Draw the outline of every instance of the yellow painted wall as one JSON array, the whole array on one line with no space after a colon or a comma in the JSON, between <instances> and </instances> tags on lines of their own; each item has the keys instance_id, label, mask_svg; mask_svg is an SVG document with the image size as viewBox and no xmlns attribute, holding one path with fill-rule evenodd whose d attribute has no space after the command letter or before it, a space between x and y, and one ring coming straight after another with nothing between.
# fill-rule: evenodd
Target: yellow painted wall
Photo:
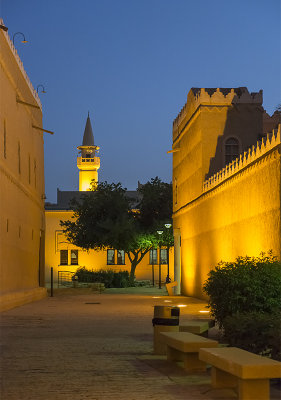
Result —
<instances>
[{"instance_id":1,"label":"yellow painted wall","mask_svg":"<svg viewBox=\"0 0 281 400\"><path fill-rule=\"evenodd\" d=\"M46 295L45 289L39 287L39 275L41 279L41 285L44 286L44 233L45 229L44 206L44 169L43 132L32 128L32 124L42 128L42 114L40 101L29 80L24 70L20 60L6 32L0 29L0 86L1 90L0 103L0 187L1 191L0 202L0 252L1 256L0 275L0 310L7 309L41 297ZM17 103L17 98L25 102L33 104L36 108ZM41 238L41 262L39 262L40 242Z\"/></svg>"},{"instance_id":2,"label":"yellow painted wall","mask_svg":"<svg viewBox=\"0 0 281 400\"><path fill-rule=\"evenodd\" d=\"M210 190L194 203L188 206L182 212L175 215L174 223L181 228L182 293L197 297L204 297L202 286L207 277L208 272L221 260L228 261L234 260L238 256L257 256L262 251L273 250L274 254L280 257L280 154L278 148L274 152L258 161L254 165L223 183L218 187Z\"/></svg>"},{"instance_id":3,"label":"yellow painted wall","mask_svg":"<svg viewBox=\"0 0 281 400\"><path fill-rule=\"evenodd\" d=\"M107 265L107 251L97 251L91 250L88 252L78 248L75 246L67 242L62 232L62 228L60 225L60 220L66 220L71 219L73 212L71 211L56 211L46 210L46 253L45 261L46 269L46 283L50 285L50 270L53 266L54 274L54 284L57 284L58 271L68 271L75 272L77 268L85 266L88 269L92 269L96 270L103 269L109 269L117 271L124 270L130 271L130 263L126 254L125 257L125 265ZM149 255L148 253L137 267L136 272L136 280L152 280L152 267L149 263ZM79 265L60 265L60 250L64 249L78 249L78 259ZM173 280L173 247L170 250L170 276ZM162 265L162 281L164 281L167 274L167 265ZM158 280L158 266L155 266L155 280Z\"/></svg>"},{"instance_id":4,"label":"yellow painted wall","mask_svg":"<svg viewBox=\"0 0 281 400\"><path fill-rule=\"evenodd\" d=\"M92 181L98 182L98 171L96 170L81 170L80 168L79 173L79 191L86 191L90 190Z\"/></svg>"}]
</instances>

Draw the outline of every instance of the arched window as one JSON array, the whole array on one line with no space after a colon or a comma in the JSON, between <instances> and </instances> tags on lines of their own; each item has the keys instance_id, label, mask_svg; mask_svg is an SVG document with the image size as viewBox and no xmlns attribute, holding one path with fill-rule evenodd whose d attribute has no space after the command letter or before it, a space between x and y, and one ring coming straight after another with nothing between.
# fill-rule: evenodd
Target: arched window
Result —
<instances>
[{"instance_id":1,"label":"arched window","mask_svg":"<svg viewBox=\"0 0 281 400\"><path fill-rule=\"evenodd\" d=\"M225 143L225 163L226 165L230 163L239 156L240 151L239 150L239 142L237 138L231 137L232 138L228 138Z\"/></svg>"}]
</instances>

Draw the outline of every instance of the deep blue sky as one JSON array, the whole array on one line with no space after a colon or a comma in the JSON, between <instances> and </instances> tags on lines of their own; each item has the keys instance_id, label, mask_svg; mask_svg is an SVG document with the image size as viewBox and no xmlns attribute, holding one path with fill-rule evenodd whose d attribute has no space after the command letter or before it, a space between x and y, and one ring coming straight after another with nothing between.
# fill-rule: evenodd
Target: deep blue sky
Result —
<instances>
[{"instance_id":1,"label":"deep blue sky","mask_svg":"<svg viewBox=\"0 0 281 400\"><path fill-rule=\"evenodd\" d=\"M164 181L172 181L172 156L165 153L171 148L172 122L186 101L187 93L191 87L226 87L247 86L250 91L264 90L264 106L270 115L281 101L280 66L280 0L121 0L0 0L0 12L11 36L18 31L23 32L30 43L23 45L18 36L15 43L33 85L43 84L48 94L42 95L44 128L55 131L55 135L45 134L45 177L47 201L56 201L56 188L63 190L78 190L78 171L76 165L77 146L81 144L87 115L89 109L96 144L100 146L101 166L99 176L100 180L120 182L129 189L135 189L138 181L144 182L157 175Z\"/></svg>"}]
</instances>

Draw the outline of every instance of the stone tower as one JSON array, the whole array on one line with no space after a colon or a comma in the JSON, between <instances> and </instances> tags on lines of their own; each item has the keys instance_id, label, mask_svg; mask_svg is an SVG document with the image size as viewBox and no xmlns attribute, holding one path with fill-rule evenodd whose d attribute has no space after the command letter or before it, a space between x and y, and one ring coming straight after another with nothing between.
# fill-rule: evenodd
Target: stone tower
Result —
<instances>
[{"instance_id":1,"label":"stone tower","mask_svg":"<svg viewBox=\"0 0 281 400\"><path fill-rule=\"evenodd\" d=\"M100 167L100 158L96 156L99 149L99 147L94 144L94 138L90 118L88 112L88 115L84 132L82 145L76 148L79 150L79 154L77 158L77 166L79 170L79 191L86 191L90 190L92 181L98 183L98 170Z\"/></svg>"}]
</instances>

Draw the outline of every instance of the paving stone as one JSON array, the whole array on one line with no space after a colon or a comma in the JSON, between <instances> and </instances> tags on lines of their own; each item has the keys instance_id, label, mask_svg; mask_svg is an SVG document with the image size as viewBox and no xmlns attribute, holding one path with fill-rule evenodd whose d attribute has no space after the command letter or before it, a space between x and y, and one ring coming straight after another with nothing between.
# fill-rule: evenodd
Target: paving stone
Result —
<instances>
[{"instance_id":1,"label":"paving stone","mask_svg":"<svg viewBox=\"0 0 281 400\"><path fill-rule=\"evenodd\" d=\"M152 354L153 333L152 329L153 305L162 305L165 298L155 299L150 295L116 294L88 294L68 295L66 291L62 294L1 313L1 334L1 400L156 400L187 400L228 399L233 398L233 393L224 395L210 390L210 379L208 375L189 376L179 367L171 368L163 358L156 359ZM169 298L173 304L183 303L188 305L181 313L183 318L200 317L199 312L205 306L204 302L195 299L194 298Z\"/></svg>"}]
</instances>

